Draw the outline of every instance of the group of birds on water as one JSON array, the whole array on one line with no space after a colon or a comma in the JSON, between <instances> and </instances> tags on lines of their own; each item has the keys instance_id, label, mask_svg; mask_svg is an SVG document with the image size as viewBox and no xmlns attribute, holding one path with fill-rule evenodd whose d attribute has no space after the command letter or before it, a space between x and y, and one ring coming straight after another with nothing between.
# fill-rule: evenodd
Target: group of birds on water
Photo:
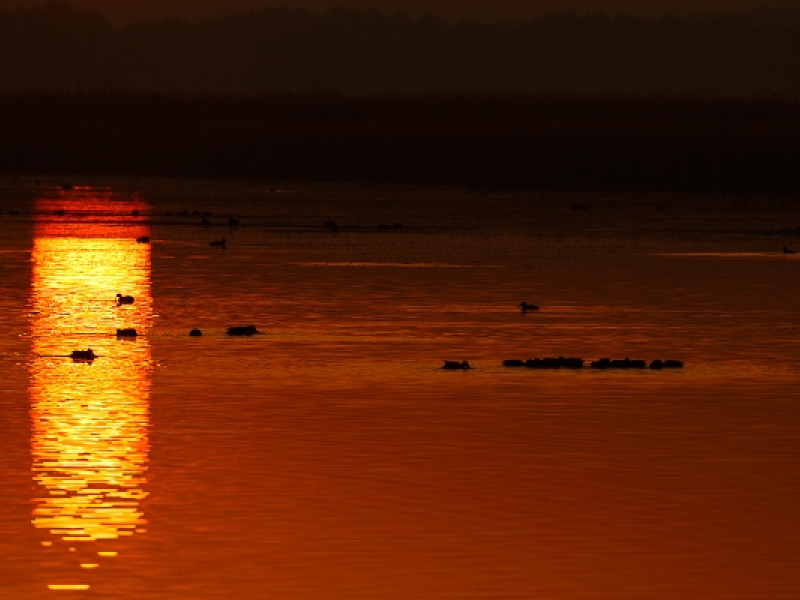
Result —
<instances>
[{"instance_id":1,"label":"group of birds on water","mask_svg":"<svg viewBox=\"0 0 800 600\"><path fill-rule=\"evenodd\" d=\"M625 358L621 359L612 359L605 357L588 363L590 368L602 370L609 369L647 369L658 370L683 368L683 362L675 359L662 360L658 359L652 361L648 364L645 360ZM516 359L506 359L501 363L506 367L523 367L533 369L549 370L556 369L583 369L586 362L581 358L560 356L556 357L536 358L524 360ZM449 370L468 370L472 368L468 360L457 361L451 360L445 360L442 369Z\"/></svg>"},{"instance_id":2,"label":"group of birds on water","mask_svg":"<svg viewBox=\"0 0 800 600\"><path fill-rule=\"evenodd\" d=\"M648 368L653 370L672 369L678 369L684 366L682 361L673 359L662 360L657 358L648 364L645 360L625 358L621 359L612 359L605 357L589 363L589 367L595 369L643 369ZM582 358L561 356L557 357L534 358L525 360L517 359L505 359L502 364L506 367L524 367L534 369L583 369L585 362ZM230 336L250 336L261 333L253 324L242 326L229 326L225 333ZM90 348L85 350L73 350L70 355L71 360L78 362L91 362L99 356ZM442 369L449 370L467 370L472 368L468 360L445 360ZM135 328L117 328L116 333L117 338L137 338L137 332ZM131 305L136 301L133 296L116 293L116 306ZM523 301L518 305L522 313L539 310L538 306ZM199 337L203 335L202 330L194 327L188 334L192 337Z\"/></svg>"},{"instance_id":3,"label":"group of birds on water","mask_svg":"<svg viewBox=\"0 0 800 600\"><path fill-rule=\"evenodd\" d=\"M625 358L621 359L612 359L605 357L588 363L590 368L603 370L608 369L650 369L655 370L684 368L683 362L675 359L668 359L664 360L658 359L652 361L648 364L646 360ZM532 369L582 369L586 365L583 358L558 356L554 357L536 358L524 360L516 359L506 359L501 363L506 367L524 367ZM467 370L473 368L467 360L458 361L450 360L445 360L442 369L449 370Z\"/></svg>"},{"instance_id":4,"label":"group of birds on water","mask_svg":"<svg viewBox=\"0 0 800 600\"><path fill-rule=\"evenodd\" d=\"M657 359L652 361L648 364L645 360L625 358L621 359L612 359L605 357L588 363L590 368L602 370L609 369L647 369L658 370L683 368L683 361L672 359L663 360ZM583 358L558 356L523 360L517 359L506 359L501 363L506 367L522 367L545 370L558 369L582 369L585 365ZM449 370L467 370L472 368L468 360L457 361L451 360L445 360L442 369Z\"/></svg>"},{"instance_id":5,"label":"group of birds on water","mask_svg":"<svg viewBox=\"0 0 800 600\"><path fill-rule=\"evenodd\" d=\"M227 328L226 333L231 336L250 336L261 333L254 325L247 325L243 326L232 326ZM83 350L73 350L69 356L74 362L91 362L96 359L99 355L90 348ZM136 338L138 334L135 328L116 328L116 338ZM131 305L135 303L135 298L130 295L124 295L118 292L116 295L116 306ZM198 337L203 335L200 329L195 328L189 331L189 335L193 337Z\"/></svg>"},{"instance_id":6,"label":"group of birds on water","mask_svg":"<svg viewBox=\"0 0 800 600\"><path fill-rule=\"evenodd\" d=\"M648 364L646 360L625 358L621 359L613 359L606 357L588 363L590 368L603 370L608 369L643 369L648 368L653 370L672 369L683 369L684 363L678 359L654 360ZM506 359L501 363L506 367L524 367L534 369L582 369L586 362L581 358L560 356L556 357L535 358L526 360L516 359ZM472 368L468 360L445 360L441 368L447 370L468 370ZM522 301L519 306L522 313L539 310L539 306Z\"/></svg>"},{"instance_id":7,"label":"group of birds on water","mask_svg":"<svg viewBox=\"0 0 800 600\"><path fill-rule=\"evenodd\" d=\"M675 359L654 360L648 364L645 360L625 358L626 359L612 359L605 357L588 363L592 369L643 369L647 368L655 370L683 368L683 362ZM517 359L505 359L502 364L506 367L524 367L534 369L583 369L585 360L579 358L558 356L523 360ZM227 327L226 333L230 336L251 336L261 332L253 325ZM71 360L78 362L91 362L99 356L89 347L85 350L73 350L70 355ZM472 368L468 360L445 360L442 369L449 370L467 370ZM117 328L116 333L117 338L136 338L138 334L135 328ZM136 301L133 296L116 293L116 306L131 305ZM518 306L523 314L539 310L539 306L523 300ZM224 249L227 245L226 238L210 241L209 246ZM193 328L188 335L192 337L200 337L204 334L199 328ZM149 243L151 239L147 236L136 237L136 243ZM333 221L324 223L327 228L339 229ZM794 251L784 245L783 254L794 254ZM238 221L234 223L231 217L231 225L238 225Z\"/></svg>"},{"instance_id":8,"label":"group of birds on water","mask_svg":"<svg viewBox=\"0 0 800 600\"><path fill-rule=\"evenodd\" d=\"M100 356L93 349L89 348L84 350L73 350L69 356L74 362L91 362ZM232 326L227 328L226 333L231 336L249 336L261 333L254 324L244 326ZM135 328L116 328L116 338L136 338L138 334ZM124 295L118 292L116 295L116 306L131 305L135 303L135 298L130 295ZM210 247L226 248L226 239L215 240L209 243ZM150 243L150 236L141 236L136 238L136 242L145 244ZM195 328L188 333L192 337L199 337L203 335L202 330ZM232 217L228 220L230 225L238 225L238 221Z\"/></svg>"},{"instance_id":9,"label":"group of birds on water","mask_svg":"<svg viewBox=\"0 0 800 600\"><path fill-rule=\"evenodd\" d=\"M232 326L227 328L226 333L230 336L250 336L263 333L257 329L255 325L246 325L244 326ZM74 362L91 362L99 356L90 348L83 350L73 350L69 356ZM116 338L136 338L138 334L135 328L118 328L116 331ZM118 300L116 305L129 304L133 304L134 300L131 296L124 296L117 294ZM199 337L203 335L202 330L194 327L188 334L192 337Z\"/></svg>"}]
</instances>

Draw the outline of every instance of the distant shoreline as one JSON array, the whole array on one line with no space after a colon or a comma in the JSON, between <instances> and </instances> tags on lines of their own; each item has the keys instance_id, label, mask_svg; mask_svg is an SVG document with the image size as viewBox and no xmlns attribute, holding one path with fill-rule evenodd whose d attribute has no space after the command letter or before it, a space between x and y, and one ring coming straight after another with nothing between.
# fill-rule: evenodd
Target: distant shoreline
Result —
<instances>
[{"instance_id":1,"label":"distant shoreline","mask_svg":"<svg viewBox=\"0 0 800 600\"><path fill-rule=\"evenodd\" d=\"M710 99L706 98L458 95L345 97L331 92L251 95L102 93L0 94L0 171L22 175L34 173L281 180L338 181L461 185L484 189L522 189L562 191L780 193L800 193L800 98Z\"/></svg>"}]
</instances>

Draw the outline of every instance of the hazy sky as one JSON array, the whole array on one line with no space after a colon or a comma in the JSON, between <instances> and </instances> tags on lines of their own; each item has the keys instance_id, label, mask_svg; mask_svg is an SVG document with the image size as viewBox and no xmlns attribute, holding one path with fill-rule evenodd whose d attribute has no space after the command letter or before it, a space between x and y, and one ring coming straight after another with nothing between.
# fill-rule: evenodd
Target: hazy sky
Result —
<instances>
[{"instance_id":1,"label":"hazy sky","mask_svg":"<svg viewBox=\"0 0 800 600\"><path fill-rule=\"evenodd\" d=\"M322 10L335 6L358 8L376 8L388 12L429 13L448 18L459 18L487 20L529 19L548 12L561 12L569 10L585 13L605 12L611 14L623 13L641 15L680 14L699 11L734 12L757 7L787 7L800 8L800 0L133 0L71 0L70 4L79 8L92 8L117 24L140 20L158 19L177 14L193 19L205 15L216 15L266 7L291 6L314 10ZM0 7L6 9L16 6L41 6L45 0L0 0Z\"/></svg>"}]
</instances>

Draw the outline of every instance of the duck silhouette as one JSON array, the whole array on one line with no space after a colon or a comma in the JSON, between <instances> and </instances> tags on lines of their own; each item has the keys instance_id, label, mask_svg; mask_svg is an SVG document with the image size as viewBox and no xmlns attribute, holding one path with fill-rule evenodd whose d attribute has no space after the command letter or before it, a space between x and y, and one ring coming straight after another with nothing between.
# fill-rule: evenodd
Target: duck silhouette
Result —
<instances>
[{"instance_id":1,"label":"duck silhouette","mask_svg":"<svg viewBox=\"0 0 800 600\"><path fill-rule=\"evenodd\" d=\"M534 311L539 310L539 306L537 305L528 304L526 301L522 301L519 305L520 308L522 313L525 313L529 311Z\"/></svg>"},{"instance_id":2,"label":"duck silhouette","mask_svg":"<svg viewBox=\"0 0 800 600\"><path fill-rule=\"evenodd\" d=\"M522 360L518 359L505 359L502 364L507 367L522 367L526 366L526 362Z\"/></svg>"},{"instance_id":3,"label":"duck silhouette","mask_svg":"<svg viewBox=\"0 0 800 600\"><path fill-rule=\"evenodd\" d=\"M132 304L134 303L134 297L129 295L123 295L117 292L116 296L117 300L117 305Z\"/></svg>"},{"instance_id":4,"label":"duck silhouette","mask_svg":"<svg viewBox=\"0 0 800 600\"><path fill-rule=\"evenodd\" d=\"M551 357L535 358L524 361L523 365L529 368L536 369L559 369L563 368L572 369L581 369L584 365L583 359L576 357L569 357L559 356L557 357ZM516 362L514 364L506 366L517 366Z\"/></svg>"},{"instance_id":5,"label":"duck silhouette","mask_svg":"<svg viewBox=\"0 0 800 600\"><path fill-rule=\"evenodd\" d=\"M70 355L70 358L74 361L93 361L97 356L91 348L85 350L73 350Z\"/></svg>"},{"instance_id":6,"label":"duck silhouette","mask_svg":"<svg viewBox=\"0 0 800 600\"><path fill-rule=\"evenodd\" d=\"M683 368L684 365L682 361L673 359L662 360L658 359L651 362L648 369L658 370L665 369L678 369Z\"/></svg>"},{"instance_id":7,"label":"duck silhouette","mask_svg":"<svg viewBox=\"0 0 800 600\"><path fill-rule=\"evenodd\" d=\"M464 370L472 368L467 360L460 361L444 360L444 365L443 363L442 369L449 370Z\"/></svg>"},{"instance_id":8,"label":"duck silhouette","mask_svg":"<svg viewBox=\"0 0 800 600\"><path fill-rule=\"evenodd\" d=\"M236 335L243 336L250 336L255 334L260 333L257 329L255 325L248 325L246 326L234 326L228 327L227 331L227 335L236 336Z\"/></svg>"},{"instance_id":9,"label":"duck silhouette","mask_svg":"<svg viewBox=\"0 0 800 600\"><path fill-rule=\"evenodd\" d=\"M226 249L226 240L224 237L223 239L210 242L209 245L211 247L220 247L218 248Z\"/></svg>"}]
</instances>

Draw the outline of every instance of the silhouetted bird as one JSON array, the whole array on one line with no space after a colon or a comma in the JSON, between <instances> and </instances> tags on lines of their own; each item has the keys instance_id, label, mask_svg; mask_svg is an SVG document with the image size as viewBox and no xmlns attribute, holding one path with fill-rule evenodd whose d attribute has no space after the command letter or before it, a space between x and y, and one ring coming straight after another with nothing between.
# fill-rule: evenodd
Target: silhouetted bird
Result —
<instances>
[{"instance_id":1,"label":"silhouetted bird","mask_svg":"<svg viewBox=\"0 0 800 600\"><path fill-rule=\"evenodd\" d=\"M71 359L79 361L90 361L94 360L97 356L90 347L89 349L85 350L73 350L70 355Z\"/></svg>"},{"instance_id":2,"label":"silhouetted bird","mask_svg":"<svg viewBox=\"0 0 800 600\"><path fill-rule=\"evenodd\" d=\"M568 357L560 356L558 357L551 357L528 359L525 363L525 367L536 369L558 369L563 368L578 369L583 368L583 359L575 357Z\"/></svg>"},{"instance_id":3,"label":"silhouetted bird","mask_svg":"<svg viewBox=\"0 0 800 600\"><path fill-rule=\"evenodd\" d=\"M612 362L610 358L604 357L590 363L591 368L599 369L603 369L610 368Z\"/></svg>"},{"instance_id":4,"label":"silhouetted bird","mask_svg":"<svg viewBox=\"0 0 800 600\"><path fill-rule=\"evenodd\" d=\"M247 326L234 326L227 328L227 335L240 335L248 336L260 333L254 325L249 325Z\"/></svg>"},{"instance_id":5,"label":"silhouetted bird","mask_svg":"<svg viewBox=\"0 0 800 600\"><path fill-rule=\"evenodd\" d=\"M611 368L634 369L642 369L646 367L646 361L638 359L630 359L628 356L624 359L616 359L611 361Z\"/></svg>"},{"instance_id":6,"label":"silhouetted bird","mask_svg":"<svg viewBox=\"0 0 800 600\"><path fill-rule=\"evenodd\" d=\"M189 333L190 336L194 337L198 337L202 336L202 332L200 329L194 328Z\"/></svg>"},{"instance_id":7,"label":"silhouetted bird","mask_svg":"<svg viewBox=\"0 0 800 600\"><path fill-rule=\"evenodd\" d=\"M592 362L590 365L591 368L600 369L606 369L610 368L615 369L644 369L646 366L646 361L637 359L631 359L627 357L624 359L615 359L613 360L606 357Z\"/></svg>"},{"instance_id":8,"label":"silhouetted bird","mask_svg":"<svg viewBox=\"0 0 800 600\"><path fill-rule=\"evenodd\" d=\"M674 360L670 359L662 361L657 359L650 363L649 368L655 370L668 369L683 368L683 362L679 360Z\"/></svg>"},{"instance_id":9,"label":"silhouetted bird","mask_svg":"<svg viewBox=\"0 0 800 600\"><path fill-rule=\"evenodd\" d=\"M118 293L116 295L117 301L117 305L132 304L134 303L134 297L129 295L127 295L123 296L122 294Z\"/></svg>"},{"instance_id":10,"label":"silhouetted bird","mask_svg":"<svg viewBox=\"0 0 800 600\"><path fill-rule=\"evenodd\" d=\"M460 361L456 361L444 360L444 363L441 369L452 370L462 369L461 370L472 368L467 360Z\"/></svg>"},{"instance_id":11,"label":"silhouetted bird","mask_svg":"<svg viewBox=\"0 0 800 600\"><path fill-rule=\"evenodd\" d=\"M224 238L220 240L216 240L209 243L209 246L214 247L218 247L224 249L226 248L226 239Z\"/></svg>"},{"instance_id":12,"label":"silhouetted bird","mask_svg":"<svg viewBox=\"0 0 800 600\"><path fill-rule=\"evenodd\" d=\"M139 243L148 243L150 242L150 238L147 236L141 236L136 238L136 242Z\"/></svg>"},{"instance_id":13,"label":"silhouetted bird","mask_svg":"<svg viewBox=\"0 0 800 600\"><path fill-rule=\"evenodd\" d=\"M116 331L116 337L137 337L137 332L135 328L118 328Z\"/></svg>"},{"instance_id":14,"label":"silhouetted bird","mask_svg":"<svg viewBox=\"0 0 800 600\"><path fill-rule=\"evenodd\" d=\"M559 361L564 368L579 369L583 368L584 362L582 358L576 357L559 357Z\"/></svg>"},{"instance_id":15,"label":"silhouetted bird","mask_svg":"<svg viewBox=\"0 0 800 600\"><path fill-rule=\"evenodd\" d=\"M795 251L785 246L783 246L783 253L786 254L794 254L795 252Z\"/></svg>"},{"instance_id":16,"label":"silhouetted bird","mask_svg":"<svg viewBox=\"0 0 800 600\"><path fill-rule=\"evenodd\" d=\"M528 359L525 364L526 367L536 369L556 369L561 367L561 363L557 358L551 357L546 357L544 358L540 358Z\"/></svg>"},{"instance_id":17,"label":"silhouetted bird","mask_svg":"<svg viewBox=\"0 0 800 600\"><path fill-rule=\"evenodd\" d=\"M232 216L231 215L228 219L228 223L230 227L235 227L240 225L240 221L236 218Z\"/></svg>"},{"instance_id":18,"label":"silhouetted bird","mask_svg":"<svg viewBox=\"0 0 800 600\"><path fill-rule=\"evenodd\" d=\"M539 310L539 306L535 305L528 304L526 301L522 301L519 306L521 310L521 312L526 313L524 312Z\"/></svg>"}]
</instances>

